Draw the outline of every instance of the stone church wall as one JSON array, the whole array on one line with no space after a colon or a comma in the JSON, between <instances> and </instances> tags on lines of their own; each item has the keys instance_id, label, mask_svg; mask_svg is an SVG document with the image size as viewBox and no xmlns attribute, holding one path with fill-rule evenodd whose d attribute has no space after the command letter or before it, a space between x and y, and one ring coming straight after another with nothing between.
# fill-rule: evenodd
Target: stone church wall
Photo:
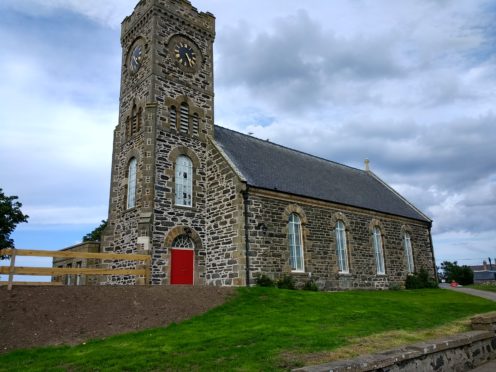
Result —
<instances>
[{"instance_id":1,"label":"stone church wall","mask_svg":"<svg viewBox=\"0 0 496 372\"><path fill-rule=\"evenodd\" d=\"M170 280L169 271L170 251L172 240L184 230L176 229L188 227L196 237L195 246L195 260L199 274L194 284L204 284L206 227L205 215L206 205L206 166L207 150L204 143L185 136L166 131L158 130L156 148L157 153L155 166L156 171L154 213L152 243L153 248L152 273L152 284L168 284ZM193 207L188 207L175 206L174 179L175 161L179 155L186 155L193 161Z\"/></svg>"},{"instance_id":2,"label":"stone church wall","mask_svg":"<svg viewBox=\"0 0 496 372\"><path fill-rule=\"evenodd\" d=\"M102 244L102 251L105 252L128 253L126 254L136 253L137 245L139 208L141 207L143 196L143 181L144 158L142 150L143 146L143 134L138 134L135 138L122 144L120 140L115 140L120 148L118 152L114 154L114 159L112 163L114 168L112 171L113 175L111 187L111 208L109 212L109 224L104 233ZM137 160L137 173L136 208L127 209L126 203L127 199L127 175L129 160L134 156ZM118 276L104 278L103 281L112 284L134 284L135 280L134 276ZM120 261L115 261L102 265L112 268L134 268L137 262ZM115 136L121 137L119 125L116 130ZM119 183L117 180L123 180Z\"/></svg>"},{"instance_id":3,"label":"stone church wall","mask_svg":"<svg viewBox=\"0 0 496 372\"><path fill-rule=\"evenodd\" d=\"M207 266L206 283L214 285L245 285L244 233L243 204L241 189L241 184L237 176L217 149L212 144L209 149L208 172L207 209L208 221L207 228L208 232Z\"/></svg>"},{"instance_id":4,"label":"stone church wall","mask_svg":"<svg viewBox=\"0 0 496 372\"><path fill-rule=\"evenodd\" d=\"M276 279L291 272L287 230L288 215L292 212L299 214L302 221L305 273L292 273L300 285L310 278L316 281L320 288L328 290L353 289L385 289L394 283L403 285L407 274L407 265L402 241L403 231L408 231L411 236L415 267L416 271L423 267L434 275L433 260L429 237L429 226L418 221L319 202L273 193L276 197L270 197L259 194L255 191L250 193L249 215L250 265L254 277L264 274ZM349 262L349 274L339 274L336 250L335 225L337 218L345 222ZM371 227L376 224L380 227L382 233L386 276L377 274L373 248ZM259 227L266 226L266 231Z\"/></svg>"}]
</instances>

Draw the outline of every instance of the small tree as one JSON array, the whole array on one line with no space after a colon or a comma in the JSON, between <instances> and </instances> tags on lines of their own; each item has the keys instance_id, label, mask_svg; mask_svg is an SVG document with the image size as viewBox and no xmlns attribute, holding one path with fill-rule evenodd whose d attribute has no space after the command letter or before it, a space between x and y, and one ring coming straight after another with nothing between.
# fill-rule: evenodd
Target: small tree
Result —
<instances>
[{"instance_id":1,"label":"small tree","mask_svg":"<svg viewBox=\"0 0 496 372\"><path fill-rule=\"evenodd\" d=\"M441 263L441 269L443 272L443 277L448 283L454 281L460 284L465 285L473 284L473 277L474 277L472 269L466 265L460 266L457 264L457 260L453 262L445 261Z\"/></svg>"},{"instance_id":2,"label":"small tree","mask_svg":"<svg viewBox=\"0 0 496 372\"><path fill-rule=\"evenodd\" d=\"M106 220L102 220L100 225L94 229L94 230L87 234L82 238L84 243L85 242L96 241L101 241L101 236L103 232L107 225L107 221Z\"/></svg>"},{"instance_id":3,"label":"small tree","mask_svg":"<svg viewBox=\"0 0 496 372\"><path fill-rule=\"evenodd\" d=\"M18 197L16 196L6 196L0 187L0 249L10 248L14 248L14 241L9 237L19 223L27 222L28 216L23 214L21 210L22 204L17 201ZM4 259L8 257L0 255L0 259Z\"/></svg>"}]
</instances>

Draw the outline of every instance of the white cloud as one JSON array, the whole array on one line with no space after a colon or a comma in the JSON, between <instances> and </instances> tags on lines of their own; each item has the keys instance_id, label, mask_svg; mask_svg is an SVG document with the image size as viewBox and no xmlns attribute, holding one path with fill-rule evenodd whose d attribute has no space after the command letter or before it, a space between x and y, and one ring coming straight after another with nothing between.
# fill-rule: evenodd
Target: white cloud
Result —
<instances>
[{"instance_id":1,"label":"white cloud","mask_svg":"<svg viewBox=\"0 0 496 372\"><path fill-rule=\"evenodd\" d=\"M56 11L71 11L85 16L100 23L105 24L114 28L119 26L123 18L127 15L137 1L131 0L107 0L105 1L95 0L5 0L3 6L33 16L49 16Z\"/></svg>"}]
</instances>

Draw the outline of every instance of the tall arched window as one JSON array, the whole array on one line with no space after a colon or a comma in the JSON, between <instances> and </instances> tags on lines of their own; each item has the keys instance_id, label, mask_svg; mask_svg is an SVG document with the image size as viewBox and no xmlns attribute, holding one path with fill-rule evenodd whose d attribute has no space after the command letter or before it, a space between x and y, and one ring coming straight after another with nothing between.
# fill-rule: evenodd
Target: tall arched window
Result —
<instances>
[{"instance_id":1,"label":"tall arched window","mask_svg":"<svg viewBox=\"0 0 496 372\"><path fill-rule=\"evenodd\" d=\"M374 226L373 231L373 244L375 259L376 260L377 274L385 274L384 256L383 249L381 232L379 228Z\"/></svg>"},{"instance_id":2,"label":"tall arched window","mask_svg":"<svg viewBox=\"0 0 496 372\"><path fill-rule=\"evenodd\" d=\"M336 246L338 262L339 272L342 273L349 273L348 256L347 247L346 232L344 223L339 219L336 224L336 230L335 228L336 236Z\"/></svg>"},{"instance_id":3,"label":"tall arched window","mask_svg":"<svg viewBox=\"0 0 496 372\"><path fill-rule=\"evenodd\" d=\"M290 252L290 259L291 269L294 271L303 272L304 270L303 244L302 240L301 219L297 214L293 213L289 216L288 227L288 236Z\"/></svg>"},{"instance_id":4,"label":"tall arched window","mask_svg":"<svg viewBox=\"0 0 496 372\"><path fill-rule=\"evenodd\" d=\"M137 162L136 158L132 158L129 163L128 169L128 173L127 196L127 207L128 209L132 208L136 206L136 185Z\"/></svg>"},{"instance_id":5,"label":"tall arched window","mask_svg":"<svg viewBox=\"0 0 496 372\"><path fill-rule=\"evenodd\" d=\"M180 109L180 131L184 133L189 133L189 107L187 103L182 103Z\"/></svg>"},{"instance_id":6,"label":"tall arched window","mask_svg":"<svg viewBox=\"0 0 496 372\"><path fill-rule=\"evenodd\" d=\"M176 107L171 105L169 114L170 128L173 129L177 129L177 116Z\"/></svg>"},{"instance_id":7,"label":"tall arched window","mask_svg":"<svg viewBox=\"0 0 496 372\"><path fill-rule=\"evenodd\" d=\"M175 181L175 205L185 206L192 207L193 170L192 161L186 156L182 155L177 158L176 162Z\"/></svg>"},{"instance_id":8,"label":"tall arched window","mask_svg":"<svg viewBox=\"0 0 496 372\"><path fill-rule=\"evenodd\" d=\"M409 234L405 233L403 238L403 242L407 264L407 269L409 273L413 273L414 271L414 266L413 253L411 243L411 239Z\"/></svg>"},{"instance_id":9,"label":"tall arched window","mask_svg":"<svg viewBox=\"0 0 496 372\"><path fill-rule=\"evenodd\" d=\"M199 133L199 117L197 113L196 112L193 116L192 120L193 128L193 135L198 135Z\"/></svg>"}]
</instances>

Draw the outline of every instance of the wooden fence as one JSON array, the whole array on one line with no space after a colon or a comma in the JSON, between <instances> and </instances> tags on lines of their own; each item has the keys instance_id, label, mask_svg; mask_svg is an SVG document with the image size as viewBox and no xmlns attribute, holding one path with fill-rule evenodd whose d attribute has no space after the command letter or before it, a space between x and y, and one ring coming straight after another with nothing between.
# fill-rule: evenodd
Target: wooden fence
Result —
<instances>
[{"instance_id":1,"label":"wooden fence","mask_svg":"<svg viewBox=\"0 0 496 372\"><path fill-rule=\"evenodd\" d=\"M52 282L47 283L39 282L13 282L14 275L54 276L65 275L125 275L144 276L144 284L149 284L151 265L151 255L142 254L95 253L83 252L59 251L32 250L15 249L2 249L0 255L10 256L10 266L0 266L0 274L8 275L8 282L0 282L0 285L7 285L10 291L13 285L62 285L62 283ZM128 268L123 269L101 268L67 268L15 267L16 256L46 257L69 258L112 260L143 261L143 265L138 266L134 269Z\"/></svg>"}]
</instances>

